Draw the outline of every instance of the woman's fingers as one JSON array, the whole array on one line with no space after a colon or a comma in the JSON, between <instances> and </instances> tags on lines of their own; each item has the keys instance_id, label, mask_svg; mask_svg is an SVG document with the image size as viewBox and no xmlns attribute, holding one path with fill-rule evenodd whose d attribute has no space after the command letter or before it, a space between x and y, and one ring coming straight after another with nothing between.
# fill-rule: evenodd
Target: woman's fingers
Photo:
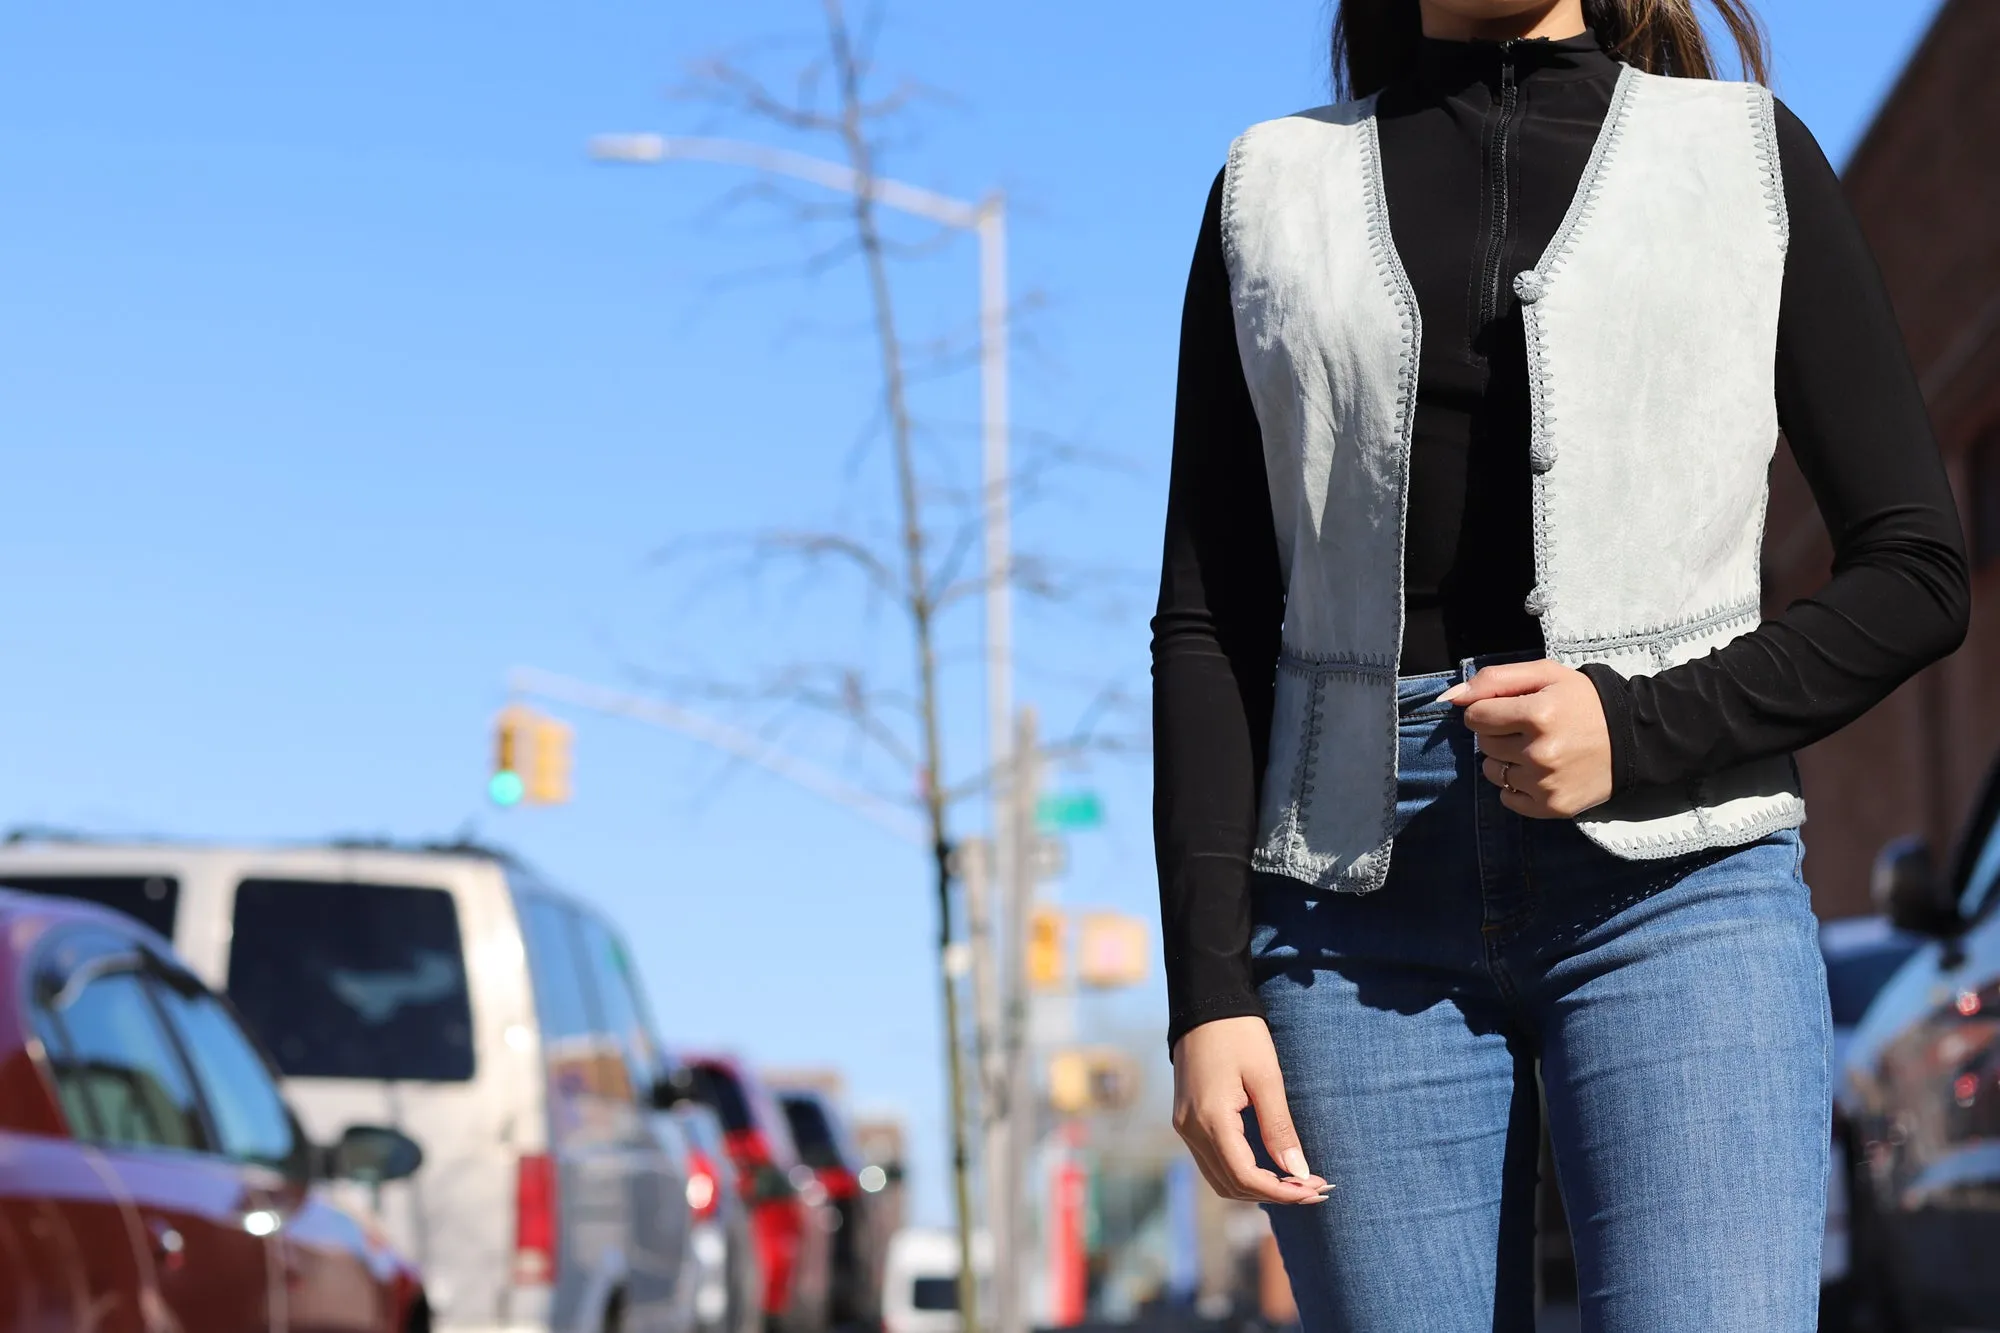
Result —
<instances>
[{"instance_id":1,"label":"woman's fingers","mask_svg":"<svg viewBox=\"0 0 2000 1333\"><path fill-rule=\"evenodd\" d=\"M1175 1126L1212 1188L1225 1197L1290 1204L1317 1202L1326 1183L1305 1173L1305 1162L1285 1102L1282 1078L1268 1028L1260 1017L1218 1019L1190 1030L1175 1044ZM1267 1146L1288 1171L1300 1172L1302 1179L1285 1179L1258 1166L1244 1127L1244 1111L1255 1106Z\"/></svg>"},{"instance_id":2,"label":"woman's fingers","mask_svg":"<svg viewBox=\"0 0 2000 1333\"><path fill-rule=\"evenodd\" d=\"M1320 1182L1284 1179L1258 1165L1242 1126L1241 1116L1229 1117L1234 1123L1233 1133L1227 1123L1219 1120L1209 1126L1211 1139L1238 1197L1255 1201L1285 1204L1308 1204L1321 1202Z\"/></svg>"},{"instance_id":3,"label":"woman's fingers","mask_svg":"<svg viewBox=\"0 0 2000 1333\"><path fill-rule=\"evenodd\" d=\"M1244 1081L1245 1090L1255 1111L1258 1130L1268 1156L1282 1168L1287 1183L1303 1185L1312 1191L1315 1200L1327 1183L1311 1171L1289 1109L1281 1072L1274 1058L1267 1063L1259 1062L1246 1071Z\"/></svg>"}]
</instances>

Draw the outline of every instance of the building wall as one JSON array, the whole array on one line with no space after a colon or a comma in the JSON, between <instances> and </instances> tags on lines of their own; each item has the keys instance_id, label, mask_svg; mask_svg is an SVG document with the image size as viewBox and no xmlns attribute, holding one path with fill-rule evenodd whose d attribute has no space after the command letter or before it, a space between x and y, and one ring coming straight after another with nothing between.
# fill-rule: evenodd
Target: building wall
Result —
<instances>
[{"instance_id":1,"label":"building wall","mask_svg":"<svg viewBox=\"0 0 2000 1333\"><path fill-rule=\"evenodd\" d=\"M1993 0L1949 0L1844 173L1847 192L1884 273L1932 414L1964 520L2000 508L2000 79L2000 4ZM1955 830L2000 742L2000 516L1968 534L1987 557L1975 567L1973 627L1961 652L1906 685L1862 721L1799 755L1808 806L1807 873L1822 917L1869 911L1868 874L1877 849L1892 836L1920 832L1941 848ZM1829 575L1831 548L1810 494L1790 455L1782 449L1774 469L1766 544L1767 613L1813 590Z\"/></svg>"}]
</instances>

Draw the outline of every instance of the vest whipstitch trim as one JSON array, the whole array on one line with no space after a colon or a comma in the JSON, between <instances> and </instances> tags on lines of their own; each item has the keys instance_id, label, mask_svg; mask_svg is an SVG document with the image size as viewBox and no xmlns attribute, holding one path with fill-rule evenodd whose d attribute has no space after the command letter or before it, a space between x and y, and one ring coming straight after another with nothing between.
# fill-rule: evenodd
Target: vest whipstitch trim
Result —
<instances>
[{"instance_id":1,"label":"vest whipstitch trim","mask_svg":"<svg viewBox=\"0 0 2000 1333\"><path fill-rule=\"evenodd\" d=\"M1540 619L1548 655L1572 665L1601 661L1629 675L1656 672L1707 653L1757 626L1765 475L1777 434L1773 365L1787 228L1770 93L1754 85L1660 78L1624 69L1572 203L1536 266L1515 276L1528 352L1535 583L1526 608ZM1221 214L1240 354L1260 423L1287 603L1254 865L1320 887L1366 892L1382 885L1396 828L1396 666L1403 630L1402 545L1423 324L1391 231L1373 97L1255 125L1231 146ZM1802 821L1795 767L1782 755L1675 788L1628 793L1577 821L1587 835L1621 857L1650 858L1745 842Z\"/></svg>"}]
</instances>

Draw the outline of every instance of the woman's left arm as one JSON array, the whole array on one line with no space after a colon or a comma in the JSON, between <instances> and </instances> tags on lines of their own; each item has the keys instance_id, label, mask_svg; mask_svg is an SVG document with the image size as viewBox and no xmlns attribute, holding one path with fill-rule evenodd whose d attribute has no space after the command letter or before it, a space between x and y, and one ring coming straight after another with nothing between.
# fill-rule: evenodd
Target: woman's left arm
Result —
<instances>
[{"instance_id":1,"label":"woman's left arm","mask_svg":"<svg viewBox=\"0 0 2000 1333\"><path fill-rule=\"evenodd\" d=\"M1955 503L1885 284L1830 165L1806 127L1780 103L1777 128L1790 228L1776 354L1776 393L1780 422L1833 541L1833 572L1827 583L1755 630L1702 658L1647 676L1623 677L1601 663L1583 666L1602 716L1576 674L1548 661L1491 669L1460 692L1474 729L1491 736L1489 778L1528 789L1507 802L1525 814L1564 816L1632 787L1678 784L1745 761L1802 748L1852 722L1920 669L1955 649L1965 636L1970 606L1968 567Z\"/></svg>"},{"instance_id":2,"label":"woman's left arm","mask_svg":"<svg viewBox=\"0 0 2000 1333\"><path fill-rule=\"evenodd\" d=\"M1833 541L1833 576L1816 594L1790 604L1780 616L1706 657L1650 676L1624 680L1604 667L1586 668L1604 703L1611 744L1614 789L1681 782L1743 761L1802 748L1856 719L1923 667L1954 650L1965 636L1970 605L1967 559L1953 496L1885 284L1834 172L1806 127L1780 103L1777 128L1790 227L1777 345L1776 389L1780 422Z\"/></svg>"}]
</instances>

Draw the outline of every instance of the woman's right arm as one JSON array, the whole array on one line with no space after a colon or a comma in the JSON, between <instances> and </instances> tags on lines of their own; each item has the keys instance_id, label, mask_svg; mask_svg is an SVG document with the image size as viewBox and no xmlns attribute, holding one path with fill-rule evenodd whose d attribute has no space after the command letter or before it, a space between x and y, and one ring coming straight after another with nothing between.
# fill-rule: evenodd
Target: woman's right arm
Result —
<instances>
[{"instance_id":1,"label":"woman's right arm","mask_svg":"<svg viewBox=\"0 0 2000 1333\"><path fill-rule=\"evenodd\" d=\"M1250 967L1250 856L1256 833L1258 791L1268 740L1285 597L1259 429L1238 354L1220 224L1221 176L1217 176L1198 239L1184 307L1171 475L1159 604L1153 625L1155 833L1176 1081L1175 1123L1212 1186L1225 1196L1293 1203L1317 1201L1323 1183L1310 1175L1286 1110L1283 1084ZM1253 1104L1267 1149L1296 1179L1286 1180L1255 1166L1240 1113Z\"/></svg>"}]
</instances>

